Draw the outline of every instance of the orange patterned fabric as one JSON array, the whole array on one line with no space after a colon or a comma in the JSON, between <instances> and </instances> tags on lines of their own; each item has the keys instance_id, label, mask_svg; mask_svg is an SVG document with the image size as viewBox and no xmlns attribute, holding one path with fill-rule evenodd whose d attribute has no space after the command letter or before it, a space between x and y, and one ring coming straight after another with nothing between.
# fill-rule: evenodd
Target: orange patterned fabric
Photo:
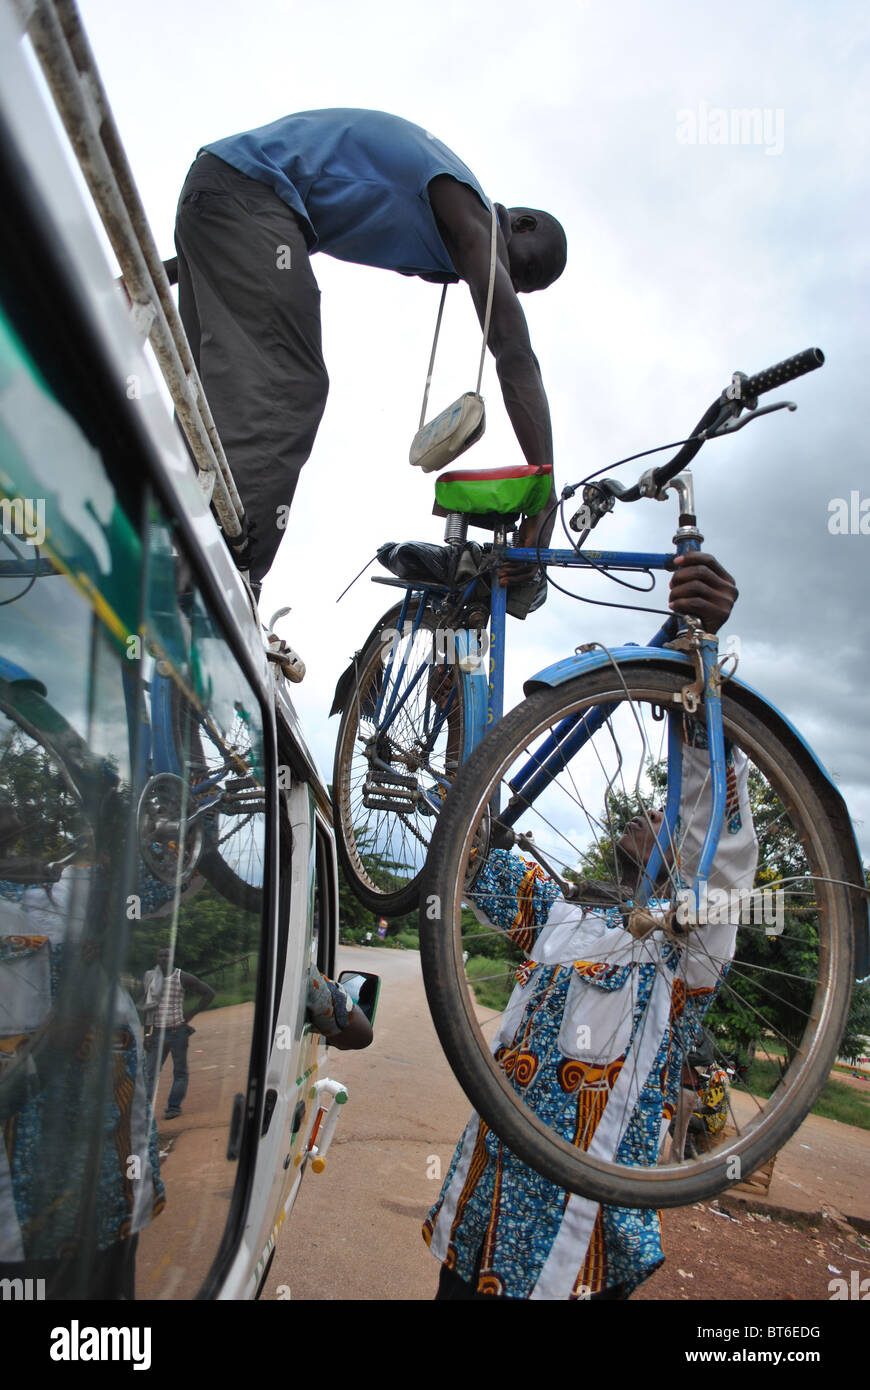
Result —
<instances>
[{"instance_id":1,"label":"orange patterned fabric","mask_svg":"<svg viewBox=\"0 0 870 1390\"><path fill-rule=\"evenodd\" d=\"M483 1247L478 1292L491 1293L495 1292L500 1293L503 1286L501 1278L491 1269L495 1254L499 1212L501 1205L503 1178L503 1149L500 1143L496 1154L493 1197L490 1218Z\"/></svg>"},{"instance_id":2,"label":"orange patterned fabric","mask_svg":"<svg viewBox=\"0 0 870 1390\"><path fill-rule=\"evenodd\" d=\"M463 1189L457 1203L455 1218L452 1225L449 1244L453 1244L455 1235L459 1228L467 1204L471 1198L486 1166L488 1157L485 1142L488 1129L484 1121L480 1120L474 1149Z\"/></svg>"},{"instance_id":3,"label":"orange patterned fabric","mask_svg":"<svg viewBox=\"0 0 870 1390\"><path fill-rule=\"evenodd\" d=\"M572 1142L584 1150L588 1149L625 1060L624 1055L605 1065L587 1063L574 1059L564 1059L559 1065L557 1071L560 1086L567 1093L583 1090L578 1096L576 1127Z\"/></svg>"},{"instance_id":4,"label":"orange patterned fabric","mask_svg":"<svg viewBox=\"0 0 870 1390\"><path fill-rule=\"evenodd\" d=\"M518 909L508 933L513 943L525 952L530 951L534 943L536 933L533 922L533 904L532 891L536 880L545 881L545 875L539 866L531 865L523 877L517 891Z\"/></svg>"},{"instance_id":5,"label":"orange patterned fabric","mask_svg":"<svg viewBox=\"0 0 870 1390\"><path fill-rule=\"evenodd\" d=\"M511 1051L505 1046L501 1046L495 1054L496 1059L500 1061L505 1074L510 1077L520 1086L524 1088L531 1082L538 1069L539 1059L536 1054L526 1049Z\"/></svg>"},{"instance_id":6,"label":"orange patterned fabric","mask_svg":"<svg viewBox=\"0 0 870 1390\"><path fill-rule=\"evenodd\" d=\"M685 984L680 977L676 976L673 982L671 994L671 1019L675 1020L681 1017L684 1011L687 994Z\"/></svg>"},{"instance_id":7,"label":"orange patterned fabric","mask_svg":"<svg viewBox=\"0 0 870 1390\"><path fill-rule=\"evenodd\" d=\"M605 1236L602 1218L604 1213L599 1208L584 1262L579 1273L571 1295L571 1299L580 1299L602 1291L607 1288L607 1262Z\"/></svg>"}]
</instances>

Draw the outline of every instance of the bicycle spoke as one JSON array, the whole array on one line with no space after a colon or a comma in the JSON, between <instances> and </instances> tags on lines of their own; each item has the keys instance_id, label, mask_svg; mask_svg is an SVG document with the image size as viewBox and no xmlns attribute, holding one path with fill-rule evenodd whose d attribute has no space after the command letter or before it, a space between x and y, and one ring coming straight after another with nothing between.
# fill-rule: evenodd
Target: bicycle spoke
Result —
<instances>
[{"instance_id":1,"label":"bicycle spoke","mask_svg":"<svg viewBox=\"0 0 870 1390\"><path fill-rule=\"evenodd\" d=\"M809 1058L819 1074L824 1057L814 1032L826 964L817 945L826 929L821 879L838 879L836 843L817 862L803 863L820 816L811 813L796 825L765 770L766 747L726 722L726 816L699 922L679 915L706 839L712 784L704 718L689 719L668 692L679 690L680 675L639 674L634 683L657 693L622 699L618 674L599 670L592 681L608 716L595 723L596 700L573 706L558 689L539 691L487 739L458 778L444 812L456 825L439 826L437 855L425 889L459 906L449 875L467 876L476 826L463 819L495 799L515 808L511 820L523 841L512 850L509 828L501 824L503 851L535 867L534 903L549 876L606 880L618 896L620 911L560 902L554 926L530 924L531 901L489 891L501 871L495 859L488 879L477 866L468 900L477 894L501 927L490 934L479 920L460 929L468 961L459 982L463 990L478 990L488 1009L528 981L509 1026L478 1006L482 1035L499 1041L494 1064L511 1082L516 1112L555 1114L570 1101L576 1121L572 1129L565 1119L547 1153L563 1175L561 1141L589 1152L585 1180L603 1163L618 1171L614 1148L667 1180L655 1193L675 1191L676 1173L691 1192L710 1191L725 1181L724 1157L738 1145L752 1155L784 1126L783 1110L746 1088L747 1102L735 1106L722 1059L752 1045L761 1065L781 1048L797 1076ZM649 1111L653 1062L661 1070L655 1085L677 1136L689 1102L697 1113L681 1151L658 1152L638 1118ZM535 1061L538 1033L547 1008L560 1020L559 1065L571 1090L563 1103L551 1069L553 1039ZM688 1065L703 1027L711 1039L712 1110L699 1110L698 1091L708 1086ZM682 741L679 820L667 825L668 761L677 731ZM644 873L657 838L662 861L645 908L633 907L633 875ZM502 963L505 936L522 936L523 964ZM747 830L750 804L756 808L763 859L756 863L754 838ZM756 893L782 885L774 919ZM593 1019L591 1039L580 1025L574 1048L573 1026ZM653 1192L628 1175L625 1190ZM432 937L423 959L442 958ZM548 716L536 724L531 710L547 705ZM511 740L525 718L529 731L515 744ZM497 756L500 760L497 782L487 781ZM544 1141L529 1127L536 1153ZM565 1013L571 988L575 1013ZM692 1098L683 1089L694 1075Z\"/></svg>"},{"instance_id":2,"label":"bicycle spoke","mask_svg":"<svg viewBox=\"0 0 870 1390\"><path fill-rule=\"evenodd\" d=\"M462 700L457 698L458 668L435 662L435 615L428 609L386 649L382 643L373 644L358 661L353 696L343 718L336 754L333 791L337 808L336 820L343 866L352 888L373 911L395 912L394 903L410 899L414 883L424 865L438 810L451 780L448 759L460 760L462 731ZM385 620L384 630L396 628Z\"/></svg>"}]
</instances>

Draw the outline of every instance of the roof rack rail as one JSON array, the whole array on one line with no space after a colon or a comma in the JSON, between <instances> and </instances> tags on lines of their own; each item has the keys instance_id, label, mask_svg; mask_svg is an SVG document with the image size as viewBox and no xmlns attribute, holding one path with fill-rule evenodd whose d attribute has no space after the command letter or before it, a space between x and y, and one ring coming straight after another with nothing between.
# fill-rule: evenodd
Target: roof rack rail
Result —
<instances>
[{"instance_id":1,"label":"roof rack rail","mask_svg":"<svg viewBox=\"0 0 870 1390\"><path fill-rule=\"evenodd\" d=\"M98 213L119 264L138 330L149 338L195 462L199 485L213 508L222 531L228 539L237 540L244 532L244 508L236 488L171 291L84 28L74 0L14 0L21 22L30 39Z\"/></svg>"}]
</instances>

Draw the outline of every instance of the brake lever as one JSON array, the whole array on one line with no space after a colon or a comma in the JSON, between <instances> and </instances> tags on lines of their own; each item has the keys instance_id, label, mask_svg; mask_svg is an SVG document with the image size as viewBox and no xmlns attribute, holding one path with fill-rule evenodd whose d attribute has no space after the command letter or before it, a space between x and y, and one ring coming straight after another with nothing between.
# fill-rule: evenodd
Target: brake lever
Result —
<instances>
[{"instance_id":1,"label":"brake lever","mask_svg":"<svg viewBox=\"0 0 870 1390\"><path fill-rule=\"evenodd\" d=\"M798 408L795 402L783 401L758 408L746 415L743 419L729 423L727 422L712 432L705 432L703 437L708 440L732 434L743 428L754 420L762 416L785 408L793 412Z\"/></svg>"},{"instance_id":2,"label":"brake lever","mask_svg":"<svg viewBox=\"0 0 870 1390\"><path fill-rule=\"evenodd\" d=\"M613 511L615 500L620 500L627 488L616 479L606 478L583 486L583 506L569 519L569 526L572 531L583 532L583 540L605 515ZM568 490L564 489L563 501ZM582 539L577 545L582 545ZM569 495L573 495L573 488Z\"/></svg>"}]
</instances>

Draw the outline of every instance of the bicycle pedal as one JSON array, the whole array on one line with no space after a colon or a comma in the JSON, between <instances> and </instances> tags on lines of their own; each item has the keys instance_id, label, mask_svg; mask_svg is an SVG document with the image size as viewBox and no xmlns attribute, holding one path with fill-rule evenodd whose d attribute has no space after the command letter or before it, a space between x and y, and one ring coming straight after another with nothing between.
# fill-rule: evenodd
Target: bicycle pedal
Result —
<instances>
[{"instance_id":1,"label":"bicycle pedal","mask_svg":"<svg viewBox=\"0 0 870 1390\"><path fill-rule=\"evenodd\" d=\"M405 813L416 809L418 798L417 782L412 778L400 778L399 774L387 775L379 774L384 776L385 785L366 779L363 788L362 797L363 805L368 809Z\"/></svg>"},{"instance_id":2,"label":"bicycle pedal","mask_svg":"<svg viewBox=\"0 0 870 1390\"><path fill-rule=\"evenodd\" d=\"M390 809L403 809L414 808L417 803L417 792L400 788L373 786L364 789L362 799L364 804L367 808ZM389 802L389 806L382 804Z\"/></svg>"},{"instance_id":3,"label":"bicycle pedal","mask_svg":"<svg viewBox=\"0 0 870 1390\"><path fill-rule=\"evenodd\" d=\"M407 801L397 802L392 799L372 797L368 799L364 797L362 802L367 809L379 810L403 815L413 812L416 808L415 803Z\"/></svg>"},{"instance_id":4,"label":"bicycle pedal","mask_svg":"<svg viewBox=\"0 0 870 1390\"><path fill-rule=\"evenodd\" d=\"M366 779L363 790L382 791L394 788L406 788L416 790L418 784L417 779L413 776L385 770L379 768L374 776L378 780L372 781L371 776Z\"/></svg>"}]
</instances>

